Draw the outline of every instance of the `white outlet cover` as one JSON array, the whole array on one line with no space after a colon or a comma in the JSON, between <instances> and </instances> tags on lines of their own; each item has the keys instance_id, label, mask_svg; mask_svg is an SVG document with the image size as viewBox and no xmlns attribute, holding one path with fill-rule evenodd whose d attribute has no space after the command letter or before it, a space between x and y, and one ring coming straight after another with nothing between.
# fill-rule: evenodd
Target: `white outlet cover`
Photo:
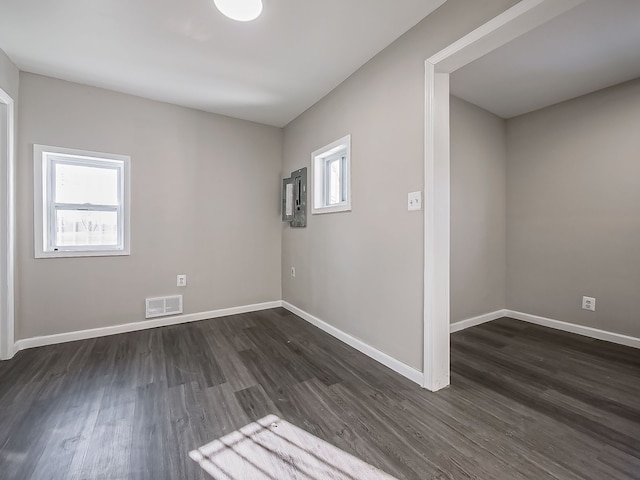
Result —
<instances>
[{"instance_id":1,"label":"white outlet cover","mask_svg":"<svg viewBox=\"0 0 640 480\"><path fill-rule=\"evenodd\" d=\"M177 275L177 286L179 287L188 285L187 284L187 276L183 274L184 275Z\"/></svg>"},{"instance_id":2,"label":"white outlet cover","mask_svg":"<svg viewBox=\"0 0 640 480\"><path fill-rule=\"evenodd\" d=\"M595 306L596 298L592 297L583 296L582 307L584 310L595 311Z\"/></svg>"},{"instance_id":3,"label":"white outlet cover","mask_svg":"<svg viewBox=\"0 0 640 480\"><path fill-rule=\"evenodd\" d=\"M410 192L408 195L408 211L416 211L422 209L422 194L421 190L416 192Z\"/></svg>"}]
</instances>

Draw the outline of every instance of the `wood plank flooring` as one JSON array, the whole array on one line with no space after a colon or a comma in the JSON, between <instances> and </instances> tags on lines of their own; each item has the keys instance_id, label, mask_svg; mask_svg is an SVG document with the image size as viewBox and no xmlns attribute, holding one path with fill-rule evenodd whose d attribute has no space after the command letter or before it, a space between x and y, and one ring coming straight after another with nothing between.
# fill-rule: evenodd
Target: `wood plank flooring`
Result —
<instances>
[{"instance_id":1,"label":"wood plank flooring","mask_svg":"<svg viewBox=\"0 0 640 480\"><path fill-rule=\"evenodd\" d=\"M195 323L20 351L12 361L0 362L0 479L210 479L187 453L271 413L399 479L592 479L603 480L640 479L640 351L506 319L499 320L452 335L452 387L433 395L281 308Z\"/></svg>"}]
</instances>

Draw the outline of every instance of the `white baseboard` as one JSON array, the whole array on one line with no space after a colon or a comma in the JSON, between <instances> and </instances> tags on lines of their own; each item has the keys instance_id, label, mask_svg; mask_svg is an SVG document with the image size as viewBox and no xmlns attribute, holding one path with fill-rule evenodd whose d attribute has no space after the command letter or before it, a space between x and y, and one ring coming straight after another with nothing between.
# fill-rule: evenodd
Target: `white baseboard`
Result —
<instances>
[{"instance_id":1,"label":"white baseboard","mask_svg":"<svg viewBox=\"0 0 640 480\"><path fill-rule=\"evenodd\" d=\"M453 323L450 326L450 333L454 333L471 327L475 326L498 319L507 316L507 309L503 309L492 312Z\"/></svg>"},{"instance_id":2,"label":"white baseboard","mask_svg":"<svg viewBox=\"0 0 640 480\"><path fill-rule=\"evenodd\" d=\"M640 348L640 338L633 337L602 330L561 321L507 309L503 309L497 311L453 323L450 327L450 332L453 333L459 331L504 317L507 317L530 323L555 329L588 337L598 339L636 348Z\"/></svg>"},{"instance_id":3,"label":"white baseboard","mask_svg":"<svg viewBox=\"0 0 640 480\"><path fill-rule=\"evenodd\" d=\"M504 316L534 324L564 331L627 346L636 348L640 348L640 338L624 335L589 327L574 324L534 315L528 314L506 309Z\"/></svg>"},{"instance_id":4,"label":"white baseboard","mask_svg":"<svg viewBox=\"0 0 640 480\"><path fill-rule=\"evenodd\" d=\"M423 385L423 372L411 367L379 350L287 302L278 300L270 302L168 317L113 326L17 340L14 347L14 354L25 349L117 334L222 317L232 315L282 307L398 373L418 384ZM506 309L504 309L456 322L450 325L450 332L452 333L504 317L512 318L530 323L640 349L640 338L615 333Z\"/></svg>"},{"instance_id":5,"label":"white baseboard","mask_svg":"<svg viewBox=\"0 0 640 480\"><path fill-rule=\"evenodd\" d=\"M283 306L281 300L263 303L222 309L205 312L194 313L161 318L113 326L71 332L51 335L34 337L18 340L15 345L15 353L25 349L74 341L136 331L203 320L269 309Z\"/></svg>"},{"instance_id":6,"label":"white baseboard","mask_svg":"<svg viewBox=\"0 0 640 480\"><path fill-rule=\"evenodd\" d=\"M352 347L407 378L420 385L423 385L423 372L411 367L400 361L356 338L287 302L283 300L282 307Z\"/></svg>"}]
</instances>

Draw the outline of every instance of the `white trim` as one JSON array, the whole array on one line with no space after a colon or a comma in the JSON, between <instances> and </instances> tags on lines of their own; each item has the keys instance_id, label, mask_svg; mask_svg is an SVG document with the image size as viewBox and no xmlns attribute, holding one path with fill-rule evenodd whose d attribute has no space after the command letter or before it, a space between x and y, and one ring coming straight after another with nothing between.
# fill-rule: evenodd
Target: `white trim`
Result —
<instances>
[{"instance_id":1,"label":"white trim","mask_svg":"<svg viewBox=\"0 0 640 480\"><path fill-rule=\"evenodd\" d=\"M548 318L519 312L507 309L504 316L530 323L592 338L606 341L635 348L640 348L640 338L620 334L585 326L578 325Z\"/></svg>"},{"instance_id":2,"label":"white trim","mask_svg":"<svg viewBox=\"0 0 640 480\"><path fill-rule=\"evenodd\" d=\"M130 254L130 219L131 179L130 156L124 155L59 147L46 145L34 144L33 149L34 177L34 251L35 258L54 258L108 256L126 256ZM51 209L54 186L52 180L51 168L56 156L62 156L66 159L60 163L77 163L84 166L93 166L102 168L107 165L118 172L119 182L118 191L119 203L118 207L108 206L92 206L91 210L112 210L118 212L118 229L119 237L117 246L95 246L69 247L54 249L54 242L55 228L53 224ZM74 205L67 205L72 209L78 206Z\"/></svg>"},{"instance_id":3,"label":"white trim","mask_svg":"<svg viewBox=\"0 0 640 480\"><path fill-rule=\"evenodd\" d=\"M450 326L450 333L454 333L463 330L507 316L509 316L506 309L503 309L470 318L453 323Z\"/></svg>"},{"instance_id":4,"label":"white trim","mask_svg":"<svg viewBox=\"0 0 640 480\"><path fill-rule=\"evenodd\" d=\"M3 237L0 241L2 259L0 261L0 320L0 361L12 358L15 353L14 342L15 303L14 294L15 281L14 277L15 265L15 125L15 104L13 98L0 87L0 103L6 104L6 123L7 147L5 152L0 155L0 162L6 161L6 165L0 165L0 181L4 184L0 190L4 196L0 201L0 231Z\"/></svg>"},{"instance_id":5,"label":"white trim","mask_svg":"<svg viewBox=\"0 0 640 480\"><path fill-rule=\"evenodd\" d=\"M429 58L429 62L438 66L438 72L451 73L533 29L584 2L586 0L522 0L515 5Z\"/></svg>"},{"instance_id":6,"label":"white trim","mask_svg":"<svg viewBox=\"0 0 640 480\"><path fill-rule=\"evenodd\" d=\"M351 134L345 136L311 153L311 183L312 187L311 198L311 211L312 215L351 211ZM343 153L345 160L343 185L346 190L346 197L344 201L335 205L325 205L326 199L326 181L325 160L338 152Z\"/></svg>"},{"instance_id":7,"label":"white trim","mask_svg":"<svg viewBox=\"0 0 640 480\"><path fill-rule=\"evenodd\" d=\"M152 320L131 323L107 327L84 330L51 335L34 337L16 341L15 348L16 352L25 349L80 340L94 338L160 327L181 324L239 314L264 310L283 306L281 301L273 301L264 303L228 308L204 312L181 315Z\"/></svg>"},{"instance_id":8,"label":"white trim","mask_svg":"<svg viewBox=\"0 0 640 480\"><path fill-rule=\"evenodd\" d=\"M450 210L449 193L450 189L449 112L449 74L540 25L583 2L585 0L522 0L514 6L437 53L425 61L425 107L424 158L425 191L424 232L424 301L423 386L433 391L446 387L450 383L449 320L450 297L449 282L450 240L449 236Z\"/></svg>"},{"instance_id":9,"label":"white trim","mask_svg":"<svg viewBox=\"0 0 640 480\"><path fill-rule=\"evenodd\" d=\"M501 318L506 317L550 328L618 344L640 349L640 338L625 335L599 329L579 325L521 312L505 309L499 310L453 323L450 326L451 334L456 332Z\"/></svg>"},{"instance_id":10,"label":"white trim","mask_svg":"<svg viewBox=\"0 0 640 480\"><path fill-rule=\"evenodd\" d=\"M418 384L422 383L423 376L422 372L406 364L371 346L359 339L335 327L316 317L285 301L282 301L282 307L343 342L368 356L403 376Z\"/></svg>"},{"instance_id":11,"label":"white trim","mask_svg":"<svg viewBox=\"0 0 640 480\"><path fill-rule=\"evenodd\" d=\"M449 153L450 149L449 132L449 74L436 73L436 66L428 61L425 64L425 152L424 175L425 192L424 227L425 250L424 261L424 340L423 369L424 375L422 386L432 391L437 391L449 385L450 381L450 347L449 334L450 302L449 298L450 278L449 252L450 248L450 184Z\"/></svg>"},{"instance_id":12,"label":"white trim","mask_svg":"<svg viewBox=\"0 0 640 480\"><path fill-rule=\"evenodd\" d=\"M274 301L263 303L168 317L107 327L84 330L18 340L15 345L15 352L26 349L106 336L198 321L282 307L366 355L416 383L421 385L423 376L422 372L380 351L360 340L338 329L285 301Z\"/></svg>"}]
</instances>

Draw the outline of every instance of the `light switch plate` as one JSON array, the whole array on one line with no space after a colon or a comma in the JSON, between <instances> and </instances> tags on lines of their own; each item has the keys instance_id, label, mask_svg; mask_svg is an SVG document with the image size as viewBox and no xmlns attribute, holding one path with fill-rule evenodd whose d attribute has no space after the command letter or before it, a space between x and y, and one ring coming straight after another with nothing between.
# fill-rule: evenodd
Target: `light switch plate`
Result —
<instances>
[{"instance_id":1,"label":"light switch plate","mask_svg":"<svg viewBox=\"0 0 640 480\"><path fill-rule=\"evenodd\" d=\"M408 211L414 211L422 209L422 191L412 192L408 194Z\"/></svg>"}]
</instances>

